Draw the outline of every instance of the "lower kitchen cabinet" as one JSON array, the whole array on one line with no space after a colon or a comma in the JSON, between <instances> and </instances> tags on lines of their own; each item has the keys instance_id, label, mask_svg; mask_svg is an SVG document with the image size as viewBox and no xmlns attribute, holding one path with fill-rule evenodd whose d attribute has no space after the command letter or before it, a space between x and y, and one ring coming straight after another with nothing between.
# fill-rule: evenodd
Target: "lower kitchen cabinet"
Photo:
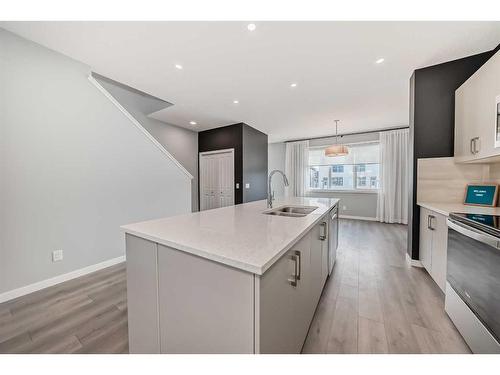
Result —
<instances>
[{"instance_id":1,"label":"lower kitchen cabinet","mask_svg":"<svg viewBox=\"0 0 500 375\"><path fill-rule=\"evenodd\" d=\"M311 232L311 268L313 271L311 277L312 277L311 284L311 299L312 297L314 308L319 301L323 287L328 276L328 246L329 242L328 237L328 231L329 225L328 220L329 216L327 215Z\"/></svg>"},{"instance_id":2,"label":"lower kitchen cabinet","mask_svg":"<svg viewBox=\"0 0 500 375\"><path fill-rule=\"evenodd\" d=\"M260 289L260 305L258 321L260 329L259 336L259 353L300 353L326 280L323 262L327 267L328 258L323 255L328 252L327 230L328 224L327 215L283 257L259 278Z\"/></svg>"},{"instance_id":3,"label":"lower kitchen cabinet","mask_svg":"<svg viewBox=\"0 0 500 375\"><path fill-rule=\"evenodd\" d=\"M128 296L130 301L129 318L134 325L129 331L130 353L300 353L327 277L328 267L328 214L326 214L261 276L127 234L127 259L140 259L127 265L127 279L131 287Z\"/></svg>"},{"instance_id":4,"label":"lower kitchen cabinet","mask_svg":"<svg viewBox=\"0 0 500 375\"><path fill-rule=\"evenodd\" d=\"M260 308L258 312L259 339L260 343L259 352L264 353L299 353L301 349L305 335L301 337L304 331L307 333L308 326L307 315L312 300L310 292L311 280L311 233L304 237L263 275L259 278L260 302Z\"/></svg>"},{"instance_id":5,"label":"lower kitchen cabinet","mask_svg":"<svg viewBox=\"0 0 500 375\"><path fill-rule=\"evenodd\" d=\"M446 284L446 272L447 250L447 244L448 228L446 222L446 216L422 207L420 209L420 236L419 240L420 244L419 251L420 260L422 264L440 288L445 292Z\"/></svg>"}]
</instances>

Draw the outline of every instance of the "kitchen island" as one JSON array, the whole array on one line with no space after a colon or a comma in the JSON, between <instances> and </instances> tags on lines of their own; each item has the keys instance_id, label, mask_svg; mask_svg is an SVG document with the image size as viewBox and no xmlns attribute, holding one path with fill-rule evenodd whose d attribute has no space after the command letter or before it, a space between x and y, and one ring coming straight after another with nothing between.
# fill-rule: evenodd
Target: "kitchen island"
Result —
<instances>
[{"instance_id":1,"label":"kitchen island","mask_svg":"<svg viewBox=\"0 0 500 375\"><path fill-rule=\"evenodd\" d=\"M274 203L274 210L267 209L265 200L122 226L126 236L128 310L129 318L129 345L131 353L300 353L302 346L329 271L329 237L338 235L330 230L332 219L336 220L338 200L325 198L288 198ZM297 207L295 212L286 212L289 206Z\"/></svg>"}]
</instances>

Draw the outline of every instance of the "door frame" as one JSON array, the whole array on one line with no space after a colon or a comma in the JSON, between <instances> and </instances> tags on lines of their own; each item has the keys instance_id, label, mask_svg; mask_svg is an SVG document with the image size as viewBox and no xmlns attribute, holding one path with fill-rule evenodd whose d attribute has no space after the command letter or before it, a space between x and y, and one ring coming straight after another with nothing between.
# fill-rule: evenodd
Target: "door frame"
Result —
<instances>
[{"instance_id":1,"label":"door frame","mask_svg":"<svg viewBox=\"0 0 500 375\"><path fill-rule=\"evenodd\" d=\"M201 158L204 156L215 154L230 153L232 157L233 167L233 188L232 186L233 192L233 203L236 199L235 182L235 148L228 148L226 149L221 149L209 151L199 152L198 161L198 192L199 198L198 196L199 201L198 205L199 207L199 211L202 211L201 207L202 207L202 192L201 185L202 187L201 170Z\"/></svg>"}]
</instances>

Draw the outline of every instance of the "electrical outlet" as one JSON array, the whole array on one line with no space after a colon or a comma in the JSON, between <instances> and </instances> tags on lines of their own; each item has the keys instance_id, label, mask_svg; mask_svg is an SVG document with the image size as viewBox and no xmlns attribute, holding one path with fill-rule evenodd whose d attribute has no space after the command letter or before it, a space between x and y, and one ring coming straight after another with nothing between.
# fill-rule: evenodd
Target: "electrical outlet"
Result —
<instances>
[{"instance_id":1,"label":"electrical outlet","mask_svg":"<svg viewBox=\"0 0 500 375\"><path fill-rule=\"evenodd\" d=\"M236 183L236 189L239 189L239 183Z\"/></svg>"},{"instance_id":2,"label":"electrical outlet","mask_svg":"<svg viewBox=\"0 0 500 375\"><path fill-rule=\"evenodd\" d=\"M249 189L250 188L250 184L248 183L246 183L245 186L246 189Z\"/></svg>"},{"instance_id":3,"label":"electrical outlet","mask_svg":"<svg viewBox=\"0 0 500 375\"><path fill-rule=\"evenodd\" d=\"M63 259L63 250L56 250L52 252L52 261L55 262L62 261Z\"/></svg>"},{"instance_id":4,"label":"electrical outlet","mask_svg":"<svg viewBox=\"0 0 500 375\"><path fill-rule=\"evenodd\" d=\"M342 208L342 210L346 210L347 208L347 206L343 205Z\"/></svg>"}]
</instances>

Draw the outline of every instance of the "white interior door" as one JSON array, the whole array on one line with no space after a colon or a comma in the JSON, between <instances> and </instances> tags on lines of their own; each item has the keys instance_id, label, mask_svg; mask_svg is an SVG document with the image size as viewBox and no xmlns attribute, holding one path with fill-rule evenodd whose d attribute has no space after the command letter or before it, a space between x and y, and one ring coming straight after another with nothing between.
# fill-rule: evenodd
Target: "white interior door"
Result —
<instances>
[{"instance_id":1,"label":"white interior door","mask_svg":"<svg viewBox=\"0 0 500 375\"><path fill-rule=\"evenodd\" d=\"M204 210L228 206L234 204L234 149L220 150L200 153L200 210Z\"/></svg>"}]
</instances>

